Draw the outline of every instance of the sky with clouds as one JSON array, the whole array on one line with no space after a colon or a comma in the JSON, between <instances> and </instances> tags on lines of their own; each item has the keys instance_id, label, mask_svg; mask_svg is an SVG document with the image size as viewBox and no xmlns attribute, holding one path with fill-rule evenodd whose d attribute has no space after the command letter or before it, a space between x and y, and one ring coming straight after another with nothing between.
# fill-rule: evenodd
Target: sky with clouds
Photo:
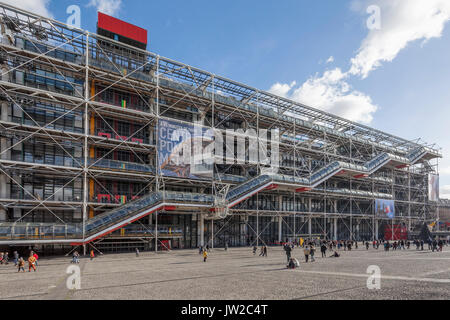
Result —
<instances>
[{"instance_id":1,"label":"sky with clouds","mask_svg":"<svg viewBox=\"0 0 450 320\"><path fill-rule=\"evenodd\" d=\"M439 163L440 170L441 196L450 198L450 91L448 85L450 81L450 0L323 0L319 1L295 0L274 1L260 0L217 2L205 0L188 1L100 0L20 0L2 1L66 22L68 6L75 4L80 6L82 14L82 28L95 31L97 10L120 18L149 30L149 50L159 54L295 100L402 137L413 140L420 138L427 143L434 143L443 149L444 158ZM373 4L380 9L380 28L369 29L367 23L374 13L366 11Z\"/></svg>"}]
</instances>

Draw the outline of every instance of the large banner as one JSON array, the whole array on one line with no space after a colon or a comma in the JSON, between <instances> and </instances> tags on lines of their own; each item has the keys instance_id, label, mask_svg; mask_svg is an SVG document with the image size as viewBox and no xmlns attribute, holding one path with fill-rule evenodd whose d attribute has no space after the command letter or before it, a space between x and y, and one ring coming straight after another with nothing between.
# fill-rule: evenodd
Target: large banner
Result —
<instances>
[{"instance_id":1,"label":"large banner","mask_svg":"<svg viewBox=\"0 0 450 320\"><path fill-rule=\"evenodd\" d=\"M429 177L428 181L429 201L439 201L439 175L434 174L430 174Z\"/></svg>"},{"instance_id":2,"label":"large banner","mask_svg":"<svg viewBox=\"0 0 450 320\"><path fill-rule=\"evenodd\" d=\"M212 179L213 171L213 165L205 163L204 148L212 143L214 140L205 133L207 129L202 127L170 120L159 120L158 125L158 164L161 175L180 178L199 179Z\"/></svg>"},{"instance_id":3,"label":"large banner","mask_svg":"<svg viewBox=\"0 0 450 320\"><path fill-rule=\"evenodd\" d=\"M395 207L394 202L393 200L377 199L375 201L375 213L380 216L384 216L392 219L393 218L395 217Z\"/></svg>"}]
</instances>

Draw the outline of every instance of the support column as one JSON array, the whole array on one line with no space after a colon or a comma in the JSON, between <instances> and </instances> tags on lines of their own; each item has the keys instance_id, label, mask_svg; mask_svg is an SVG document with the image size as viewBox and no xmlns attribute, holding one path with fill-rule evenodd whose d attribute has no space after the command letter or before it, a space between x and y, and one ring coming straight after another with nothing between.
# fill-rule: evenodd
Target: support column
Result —
<instances>
[{"instance_id":1,"label":"support column","mask_svg":"<svg viewBox=\"0 0 450 320\"><path fill-rule=\"evenodd\" d=\"M0 173L0 199L10 199L9 178L4 173ZM10 146L10 142L9 139L2 137L0 140L0 144L1 160L11 160L11 154L10 150L6 151ZM9 120L8 114L9 110L9 104L6 102L2 102L1 107L1 120L5 122ZM0 222L3 222L7 220L7 212L5 208L0 208Z\"/></svg>"},{"instance_id":2,"label":"support column","mask_svg":"<svg viewBox=\"0 0 450 320\"><path fill-rule=\"evenodd\" d=\"M309 217L308 224L308 230L309 238L312 239L312 219L313 218Z\"/></svg>"},{"instance_id":3,"label":"support column","mask_svg":"<svg viewBox=\"0 0 450 320\"><path fill-rule=\"evenodd\" d=\"M158 252L158 211L156 211L155 216L155 252Z\"/></svg>"},{"instance_id":4,"label":"support column","mask_svg":"<svg viewBox=\"0 0 450 320\"><path fill-rule=\"evenodd\" d=\"M282 221L283 221L282 217L278 217L278 241L281 242L282 242Z\"/></svg>"},{"instance_id":5,"label":"support column","mask_svg":"<svg viewBox=\"0 0 450 320\"><path fill-rule=\"evenodd\" d=\"M213 250L214 246L214 220L211 220L211 247Z\"/></svg>"},{"instance_id":6,"label":"support column","mask_svg":"<svg viewBox=\"0 0 450 320\"><path fill-rule=\"evenodd\" d=\"M198 242L199 246L204 246L204 218L203 214L198 214Z\"/></svg>"},{"instance_id":7,"label":"support column","mask_svg":"<svg viewBox=\"0 0 450 320\"><path fill-rule=\"evenodd\" d=\"M334 225L333 230L334 228L333 232L334 230L333 240L337 241L338 240L337 237L337 226L338 218L334 218L333 221L334 219Z\"/></svg>"}]
</instances>

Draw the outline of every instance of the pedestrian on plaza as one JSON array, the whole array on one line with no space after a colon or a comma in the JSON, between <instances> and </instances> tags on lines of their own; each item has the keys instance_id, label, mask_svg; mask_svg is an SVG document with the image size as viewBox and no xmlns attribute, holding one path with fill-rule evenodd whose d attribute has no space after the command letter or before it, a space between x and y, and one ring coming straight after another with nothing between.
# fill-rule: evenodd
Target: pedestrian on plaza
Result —
<instances>
[{"instance_id":1,"label":"pedestrian on plaza","mask_svg":"<svg viewBox=\"0 0 450 320\"><path fill-rule=\"evenodd\" d=\"M13 256L14 265L17 266L19 257L19 255L17 251L14 251Z\"/></svg>"},{"instance_id":2,"label":"pedestrian on plaza","mask_svg":"<svg viewBox=\"0 0 450 320\"><path fill-rule=\"evenodd\" d=\"M420 243L421 251L425 250L424 249L424 240L421 240Z\"/></svg>"},{"instance_id":3,"label":"pedestrian on plaza","mask_svg":"<svg viewBox=\"0 0 450 320\"><path fill-rule=\"evenodd\" d=\"M433 253L436 249L437 251L437 246L438 244L435 238L432 243L432 251Z\"/></svg>"},{"instance_id":4,"label":"pedestrian on plaza","mask_svg":"<svg viewBox=\"0 0 450 320\"><path fill-rule=\"evenodd\" d=\"M443 250L443 241L440 239L438 242L438 247L439 247L438 251L442 252Z\"/></svg>"},{"instance_id":5,"label":"pedestrian on plaza","mask_svg":"<svg viewBox=\"0 0 450 320\"><path fill-rule=\"evenodd\" d=\"M366 250L369 250L369 247L370 245L368 241L366 241Z\"/></svg>"},{"instance_id":6,"label":"pedestrian on plaza","mask_svg":"<svg viewBox=\"0 0 450 320\"><path fill-rule=\"evenodd\" d=\"M204 260L202 261L206 262L207 260L208 254L207 250L204 250L203 252L203 256Z\"/></svg>"},{"instance_id":7,"label":"pedestrian on plaza","mask_svg":"<svg viewBox=\"0 0 450 320\"><path fill-rule=\"evenodd\" d=\"M2 252L0 252L0 264L3 264L4 253Z\"/></svg>"},{"instance_id":8,"label":"pedestrian on plaza","mask_svg":"<svg viewBox=\"0 0 450 320\"><path fill-rule=\"evenodd\" d=\"M290 244L286 244L284 249L286 253L287 260L288 264L291 258L291 252L292 248L288 245Z\"/></svg>"},{"instance_id":9,"label":"pedestrian on plaza","mask_svg":"<svg viewBox=\"0 0 450 320\"><path fill-rule=\"evenodd\" d=\"M355 248L357 251L358 247L358 241L355 241Z\"/></svg>"},{"instance_id":10,"label":"pedestrian on plaza","mask_svg":"<svg viewBox=\"0 0 450 320\"><path fill-rule=\"evenodd\" d=\"M208 243L206 246L206 250L209 252L210 252L210 248Z\"/></svg>"},{"instance_id":11,"label":"pedestrian on plaza","mask_svg":"<svg viewBox=\"0 0 450 320\"><path fill-rule=\"evenodd\" d=\"M304 252L305 258L305 262L307 263L309 258L310 252L309 246L305 246Z\"/></svg>"},{"instance_id":12,"label":"pedestrian on plaza","mask_svg":"<svg viewBox=\"0 0 450 320\"><path fill-rule=\"evenodd\" d=\"M95 258L95 254L93 248L90 252L90 259L91 261Z\"/></svg>"},{"instance_id":13,"label":"pedestrian on plaza","mask_svg":"<svg viewBox=\"0 0 450 320\"><path fill-rule=\"evenodd\" d=\"M409 239L406 243L406 246L409 251L410 248L410 243Z\"/></svg>"},{"instance_id":14,"label":"pedestrian on plaza","mask_svg":"<svg viewBox=\"0 0 450 320\"><path fill-rule=\"evenodd\" d=\"M228 249L228 242L225 242L225 248L224 248L226 252Z\"/></svg>"},{"instance_id":15,"label":"pedestrian on plaza","mask_svg":"<svg viewBox=\"0 0 450 320\"><path fill-rule=\"evenodd\" d=\"M327 247L325 242L323 242L321 246L321 252L322 258L326 257L326 255Z\"/></svg>"},{"instance_id":16,"label":"pedestrian on plaza","mask_svg":"<svg viewBox=\"0 0 450 320\"><path fill-rule=\"evenodd\" d=\"M315 262L315 257L314 257L316 249L315 249L314 245L311 245L310 250L310 252L311 262Z\"/></svg>"},{"instance_id":17,"label":"pedestrian on plaza","mask_svg":"<svg viewBox=\"0 0 450 320\"><path fill-rule=\"evenodd\" d=\"M36 264L35 262L36 266L38 266L38 261L39 257L36 252L33 251L33 255L36 260Z\"/></svg>"},{"instance_id":18,"label":"pedestrian on plaza","mask_svg":"<svg viewBox=\"0 0 450 320\"><path fill-rule=\"evenodd\" d=\"M18 260L17 267L18 265L18 271L19 273L21 269L24 273L25 272L24 268L25 264L25 262L23 258L21 256Z\"/></svg>"},{"instance_id":19,"label":"pedestrian on plaza","mask_svg":"<svg viewBox=\"0 0 450 320\"><path fill-rule=\"evenodd\" d=\"M264 246L263 249L263 256L267 257L267 246Z\"/></svg>"},{"instance_id":20,"label":"pedestrian on plaza","mask_svg":"<svg viewBox=\"0 0 450 320\"><path fill-rule=\"evenodd\" d=\"M136 257L139 257L140 253L138 248L135 248Z\"/></svg>"},{"instance_id":21,"label":"pedestrian on plaza","mask_svg":"<svg viewBox=\"0 0 450 320\"><path fill-rule=\"evenodd\" d=\"M264 246L261 246L260 251L259 257L260 256L264 256Z\"/></svg>"},{"instance_id":22,"label":"pedestrian on plaza","mask_svg":"<svg viewBox=\"0 0 450 320\"><path fill-rule=\"evenodd\" d=\"M29 271L30 273L32 268L33 269L35 273L36 271L36 259L33 254L34 253L30 253L30 255L28 259L28 263Z\"/></svg>"},{"instance_id":23,"label":"pedestrian on plaza","mask_svg":"<svg viewBox=\"0 0 450 320\"><path fill-rule=\"evenodd\" d=\"M199 254L202 254L203 252L203 246L200 245L199 248Z\"/></svg>"},{"instance_id":24,"label":"pedestrian on plaza","mask_svg":"<svg viewBox=\"0 0 450 320\"><path fill-rule=\"evenodd\" d=\"M3 259L3 263L6 265L10 264L9 263L9 254L7 251L4 255Z\"/></svg>"},{"instance_id":25,"label":"pedestrian on plaza","mask_svg":"<svg viewBox=\"0 0 450 320\"><path fill-rule=\"evenodd\" d=\"M256 255L257 248L255 245L253 248L253 255Z\"/></svg>"}]
</instances>

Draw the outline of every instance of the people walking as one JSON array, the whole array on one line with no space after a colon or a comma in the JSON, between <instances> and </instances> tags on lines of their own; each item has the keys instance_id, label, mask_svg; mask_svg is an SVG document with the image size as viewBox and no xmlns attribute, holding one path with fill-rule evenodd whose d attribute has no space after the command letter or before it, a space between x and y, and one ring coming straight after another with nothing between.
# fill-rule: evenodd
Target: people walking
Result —
<instances>
[{"instance_id":1,"label":"people walking","mask_svg":"<svg viewBox=\"0 0 450 320\"><path fill-rule=\"evenodd\" d=\"M4 255L3 259L3 263L6 265L10 264L9 263L9 255L7 251Z\"/></svg>"},{"instance_id":2,"label":"people walking","mask_svg":"<svg viewBox=\"0 0 450 320\"><path fill-rule=\"evenodd\" d=\"M321 246L321 252L322 258L325 258L326 256L327 247L325 242L323 242Z\"/></svg>"},{"instance_id":3,"label":"people walking","mask_svg":"<svg viewBox=\"0 0 450 320\"><path fill-rule=\"evenodd\" d=\"M36 259L33 254L34 253L30 253L30 255L28 259L28 263L29 271L30 273L32 268L33 269L35 273L36 271Z\"/></svg>"},{"instance_id":4,"label":"people walking","mask_svg":"<svg viewBox=\"0 0 450 320\"><path fill-rule=\"evenodd\" d=\"M263 249L263 256L267 257L267 246L264 246Z\"/></svg>"},{"instance_id":5,"label":"people walking","mask_svg":"<svg viewBox=\"0 0 450 320\"><path fill-rule=\"evenodd\" d=\"M90 252L90 259L91 261L95 258L95 254L93 248Z\"/></svg>"},{"instance_id":6,"label":"people walking","mask_svg":"<svg viewBox=\"0 0 450 320\"><path fill-rule=\"evenodd\" d=\"M21 256L18 260L17 264L18 268L18 272L20 272L22 270L24 272L25 272L24 265L25 267L25 262L23 258Z\"/></svg>"},{"instance_id":7,"label":"people walking","mask_svg":"<svg viewBox=\"0 0 450 320\"><path fill-rule=\"evenodd\" d=\"M310 251L309 246L305 246L304 252L305 258L305 262L307 263L309 259Z\"/></svg>"},{"instance_id":8,"label":"people walking","mask_svg":"<svg viewBox=\"0 0 450 320\"><path fill-rule=\"evenodd\" d=\"M255 245L253 248L253 255L256 255L257 248Z\"/></svg>"},{"instance_id":9,"label":"people walking","mask_svg":"<svg viewBox=\"0 0 450 320\"><path fill-rule=\"evenodd\" d=\"M13 256L14 265L16 266L18 265L19 255L17 251L14 251Z\"/></svg>"},{"instance_id":10,"label":"people walking","mask_svg":"<svg viewBox=\"0 0 450 320\"><path fill-rule=\"evenodd\" d=\"M202 261L206 262L207 260L208 254L207 250L204 250L203 252L203 256L204 260Z\"/></svg>"},{"instance_id":11,"label":"people walking","mask_svg":"<svg viewBox=\"0 0 450 320\"><path fill-rule=\"evenodd\" d=\"M139 257L140 253L138 248L135 249L136 257Z\"/></svg>"}]
</instances>

